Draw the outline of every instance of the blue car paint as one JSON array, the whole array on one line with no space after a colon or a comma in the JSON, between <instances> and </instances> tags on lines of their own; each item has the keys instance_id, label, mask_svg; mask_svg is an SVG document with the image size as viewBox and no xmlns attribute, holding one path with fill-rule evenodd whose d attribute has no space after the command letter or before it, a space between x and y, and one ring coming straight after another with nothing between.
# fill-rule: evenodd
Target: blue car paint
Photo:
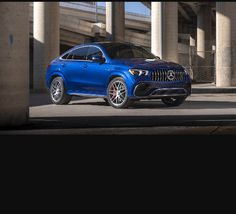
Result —
<instances>
[{"instance_id":1,"label":"blue car paint","mask_svg":"<svg viewBox=\"0 0 236 214\"><path fill-rule=\"evenodd\" d=\"M111 79L115 77L119 77L123 78L127 86L128 92L128 96L135 99L134 90L137 85L141 83L152 83L156 87L170 88L173 87L181 87L185 84L191 84L191 80L188 74L184 81L161 82L151 81L151 72L157 69L181 70L185 69L181 65L172 62L168 62L161 60L150 61L145 59L110 59L106 51L101 44L97 43L93 44L89 44L79 45L74 47L67 51L63 54L52 61L46 72L46 84L49 90L50 84L54 76L58 76L62 77L64 82L67 94L74 95L87 95L107 97L107 87ZM84 47L87 46L91 46L98 47L103 53L106 59L105 63L100 63L96 62L88 61L62 60L60 57L65 54L70 52L80 47ZM149 72L148 76L140 76L132 75L128 70L134 68L148 70ZM190 90L188 95L192 94Z\"/></svg>"}]
</instances>

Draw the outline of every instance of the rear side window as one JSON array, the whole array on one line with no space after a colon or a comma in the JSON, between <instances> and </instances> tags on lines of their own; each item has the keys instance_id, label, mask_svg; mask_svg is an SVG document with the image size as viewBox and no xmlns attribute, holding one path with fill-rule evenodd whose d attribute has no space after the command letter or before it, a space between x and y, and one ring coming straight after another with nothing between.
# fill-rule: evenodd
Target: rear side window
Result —
<instances>
[{"instance_id":1,"label":"rear side window","mask_svg":"<svg viewBox=\"0 0 236 214\"><path fill-rule=\"evenodd\" d=\"M66 53L63 57L62 55L62 59L67 59L67 58L69 54L68 52L67 55Z\"/></svg>"},{"instance_id":2,"label":"rear side window","mask_svg":"<svg viewBox=\"0 0 236 214\"><path fill-rule=\"evenodd\" d=\"M70 53L67 58L68 59L73 59L73 55L74 54Z\"/></svg>"},{"instance_id":3,"label":"rear side window","mask_svg":"<svg viewBox=\"0 0 236 214\"><path fill-rule=\"evenodd\" d=\"M78 60L86 60L87 53L89 48L87 47L83 47L85 48L79 48L75 50L71 53L73 53L73 59Z\"/></svg>"},{"instance_id":4,"label":"rear side window","mask_svg":"<svg viewBox=\"0 0 236 214\"><path fill-rule=\"evenodd\" d=\"M87 60L92 60L92 57L97 56L103 56L103 54L99 48L93 47L89 47L89 48L87 56Z\"/></svg>"},{"instance_id":5,"label":"rear side window","mask_svg":"<svg viewBox=\"0 0 236 214\"><path fill-rule=\"evenodd\" d=\"M63 59L67 59L82 60L86 60L87 53L89 48L87 47L82 47L84 48L79 48L75 50L74 50L67 54L62 57Z\"/></svg>"}]
</instances>

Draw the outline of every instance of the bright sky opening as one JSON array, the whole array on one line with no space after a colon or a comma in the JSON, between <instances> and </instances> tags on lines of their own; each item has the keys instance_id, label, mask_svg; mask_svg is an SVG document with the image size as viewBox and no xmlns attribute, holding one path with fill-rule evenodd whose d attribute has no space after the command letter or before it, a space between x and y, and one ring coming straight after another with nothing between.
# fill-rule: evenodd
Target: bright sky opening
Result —
<instances>
[{"instance_id":1,"label":"bright sky opening","mask_svg":"<svg viewBox=\"0 0 236 214\"><path fill-rule=\"evenodd\" d=\"M136 13L149 16L150 14L150 9L149 9L144 5L140 2L125 2L125 11L127 12L131 12L131 13L135 11L135 13ZM97 5L100 6L106 7L105 6L105 2L97 2Z\"/></svg>"}]
</instances>

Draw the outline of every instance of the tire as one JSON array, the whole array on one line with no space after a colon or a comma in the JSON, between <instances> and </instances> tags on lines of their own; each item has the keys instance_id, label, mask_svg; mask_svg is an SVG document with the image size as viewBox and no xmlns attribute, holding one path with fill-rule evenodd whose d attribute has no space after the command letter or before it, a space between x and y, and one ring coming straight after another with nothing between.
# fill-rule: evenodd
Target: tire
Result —
<instances>
[{"instance_id":1,"label":"tire","mask_svg":"<svg viewBox=\"0 0 236 214\"><path fill-rule=\"evenodd\" d=\"M110 105L107 98L103 98L106 104L106 105Z\"/></svg>"},{"instance_id":2,"label":"tire","mask_svg":"<svg viewBox=\"0 0 236 214\"><path fill-rule=\"evenodd\" d=\"M60 105L67 104L71 101L72 97L73 96L68 95L66 92L63 80L61 77L57 77L53 79L50 86L50 95L51 101L55 104Z\"/></svg>"},{"instance_id":3,"label":"tire","mask_svg":"<svg viewBox=\"0 0 236 214\"><path fill-rule=\"evenodd\" d=\"M170 107L174 106L178 106L180 105L185 101L186 97L166 97L161 99L164 104Z\"/></svg>"},{"instance_id":4,"label":"tire","mask_svg":"<svg viewBox=\"0 0 236 214\"><path fill-rule=\"evenodd\" d=\"M115 77L117 78L112 79L108 85L107 90L107 98L108 102L112 107L121 109L122 108L126 108L130 106L133 102L133 100L129 99L128 96L128 92L127 87L124 80L120 77Z\"/></svg>"}]
</instances>

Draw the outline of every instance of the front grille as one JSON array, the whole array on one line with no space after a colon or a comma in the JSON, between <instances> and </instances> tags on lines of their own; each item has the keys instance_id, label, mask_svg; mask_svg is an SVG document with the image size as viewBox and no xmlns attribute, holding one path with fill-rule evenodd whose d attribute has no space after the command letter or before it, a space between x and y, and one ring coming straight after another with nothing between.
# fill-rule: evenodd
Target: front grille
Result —
<instances>
[{"instance_id":1,"label":"front grille","mask_svg":"<svg viewBox=\"0 0 236 214\"><path fill-rule=\"evenodd\" d=\"M151 74L151 77L152 81L168 82L177 81L184 81L186 76L184 71L179 71L168 69L159 69L155 71L154 70Z\"/></svg>"}]
</instances>

